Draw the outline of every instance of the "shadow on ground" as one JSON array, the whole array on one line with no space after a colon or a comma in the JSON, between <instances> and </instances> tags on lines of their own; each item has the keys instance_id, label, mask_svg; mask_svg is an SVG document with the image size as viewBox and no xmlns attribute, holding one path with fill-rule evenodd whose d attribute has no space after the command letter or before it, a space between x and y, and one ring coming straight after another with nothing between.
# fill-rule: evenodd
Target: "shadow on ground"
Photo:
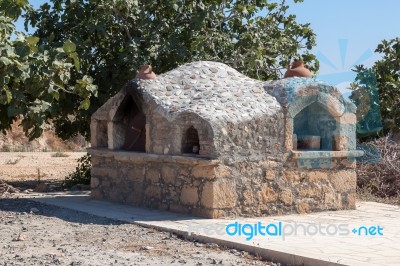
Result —
<instances>
[{"instance_id":1,"label":"shadow on ground","mask_svg":"<svg viewBox=\"0 0 400 266\"><path fill-rule=\"evenodd\" d=\"M37 215L49 217L55 217L64 221L73 223L88 224L106 225L110 225L127 224L124 222L115 220L98 216L93 215L83 212L73 210L69 209L45 204L22 198L0 198L0 211L14 212L20 215L31 213Z\"/></svg>"}]
</instances>

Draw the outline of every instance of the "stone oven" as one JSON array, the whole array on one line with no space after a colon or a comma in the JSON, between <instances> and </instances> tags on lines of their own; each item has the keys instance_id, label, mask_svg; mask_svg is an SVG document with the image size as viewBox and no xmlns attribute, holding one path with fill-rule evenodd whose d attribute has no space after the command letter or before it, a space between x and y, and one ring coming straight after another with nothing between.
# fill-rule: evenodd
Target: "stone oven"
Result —
<instances>
[{"instance_id":1,"label":"stone oven","mask_svg":"<svg viewBox=\"0 0 400 266\"><path fill-rule=\"evenodd\" d=\"M193 62L161 75L153 80L133 79L118 93L104 104L92 117L91 123L92 187L91 197L132 205L187 213L212 218L236 215L243 216L254 216L355 208L356 174L354 170L356 157L363 153L355 150L355 106L343 98L336 88L308 78L291 78L277 81L265 82L254 80L221 63L211 62Z\"/></svg>"}]
</instances>

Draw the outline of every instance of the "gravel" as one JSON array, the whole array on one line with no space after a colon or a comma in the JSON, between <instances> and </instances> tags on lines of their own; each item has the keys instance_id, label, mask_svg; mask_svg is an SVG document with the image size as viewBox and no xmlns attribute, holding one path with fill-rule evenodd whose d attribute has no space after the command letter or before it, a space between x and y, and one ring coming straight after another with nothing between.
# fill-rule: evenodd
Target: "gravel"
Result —
<instances>
[{"instance_id":1,"label":"gravel","mask_svg":"<svg viewBox=\"0 0 400 266\"><path fill-rule=\"evenodd\" d=\"M0 201L0 265L276 265L259 259L245 252L229 250L212 243L204 244L184 240L172 234L117 221L67 209L42 204L17 197L18 193L11 194L5 193Z\"/></svg>"},{"instance_id":2,"label":"gravel","mask_svg":"<svg viewBox=\"0 0 400 266\"><path fill-rule=\"evenodd\" d=\"M40 180L52 186L63 179L67 173L73 171L76 166L76 160L86 153L68 153L69 157L52 157L52 153L0 153L0 209L0 265L277 265L239 251L234 252L212 243L201 243L184 240L172 234L121 222L63 208L47 205L21 198L20 194L37 187L38 181L37 169L40 169Z\"/></svg>"}]
</instances>

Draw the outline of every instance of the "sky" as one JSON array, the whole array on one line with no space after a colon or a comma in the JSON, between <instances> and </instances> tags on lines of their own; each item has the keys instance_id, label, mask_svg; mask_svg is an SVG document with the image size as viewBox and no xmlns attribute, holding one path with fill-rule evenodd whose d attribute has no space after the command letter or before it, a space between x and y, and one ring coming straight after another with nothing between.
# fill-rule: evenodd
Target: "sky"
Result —
<instances>
[{"instance_id":1,"label":"sky","mask_svg":"<svg viewBox=\"0 0 400 266\"><path fill-rule=\"evenodd\" d=\"M351 71L354 65L361 64L369 67L382 56L373 52L377 46L383 39L392 39L400 36L400 0L306 0L302 3L293 4L293 0L289 0L289 13L295 14L299 23L310 23L312 28L317 36L317 45L313 50L320 62L320 70L317 78L334 84L331 85L345 84L354 80L356 74Z\"/></svg>"},{"instance_id":2,"label":"sky","mask_svg":"<svg viewBox=\"0 0 400 266\"><path fill-rule=\"evenodd\" d=\"M377 46L383 39L391 39L396 37L400 37L400 0L304 0L304 2L295 4L292 0L287 0L287 3L290 7L288 13L296 15L298 23L310 23L312 28L317 36L317 45L313 50L320 62L320 68L317 78L332 84L343 88L350 82L354 80L355 73L350 70L357 64L363 64L371 67L373 63L380 58L380 55L373 53ZM41 0L30 0L30 2L35 8L46 1ZM17 28L22 30L23 26L19 21Z\"/></svg>"}]
</instances>

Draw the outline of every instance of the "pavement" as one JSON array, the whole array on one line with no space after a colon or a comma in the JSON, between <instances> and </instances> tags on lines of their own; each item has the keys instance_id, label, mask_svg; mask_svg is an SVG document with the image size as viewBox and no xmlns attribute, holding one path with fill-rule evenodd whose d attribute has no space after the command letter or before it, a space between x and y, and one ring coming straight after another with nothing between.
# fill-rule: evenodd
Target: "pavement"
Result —
<instances>
[{"instance_id":1,"label":"pavement","mask_svg":"<svg viewBox=\"0 0 400 266\"><path fill-rule=\"evenodd\" d=\"M28 194L23 197L39 202L84 212L95 215L114 219L147 227L151 227L163 231L173 232L186 238L208 243L216 243L227 247L246 251L260 256L268 260L290 265L400 265L400 206L396 206L372 202L358 202L356 210L336 211L330 211L301 215L292 215L249 218L207 219L181 214L163 211L152 210L90 199L89 192L61 192L63 193Z\"/></svg>"}]
</instances>

